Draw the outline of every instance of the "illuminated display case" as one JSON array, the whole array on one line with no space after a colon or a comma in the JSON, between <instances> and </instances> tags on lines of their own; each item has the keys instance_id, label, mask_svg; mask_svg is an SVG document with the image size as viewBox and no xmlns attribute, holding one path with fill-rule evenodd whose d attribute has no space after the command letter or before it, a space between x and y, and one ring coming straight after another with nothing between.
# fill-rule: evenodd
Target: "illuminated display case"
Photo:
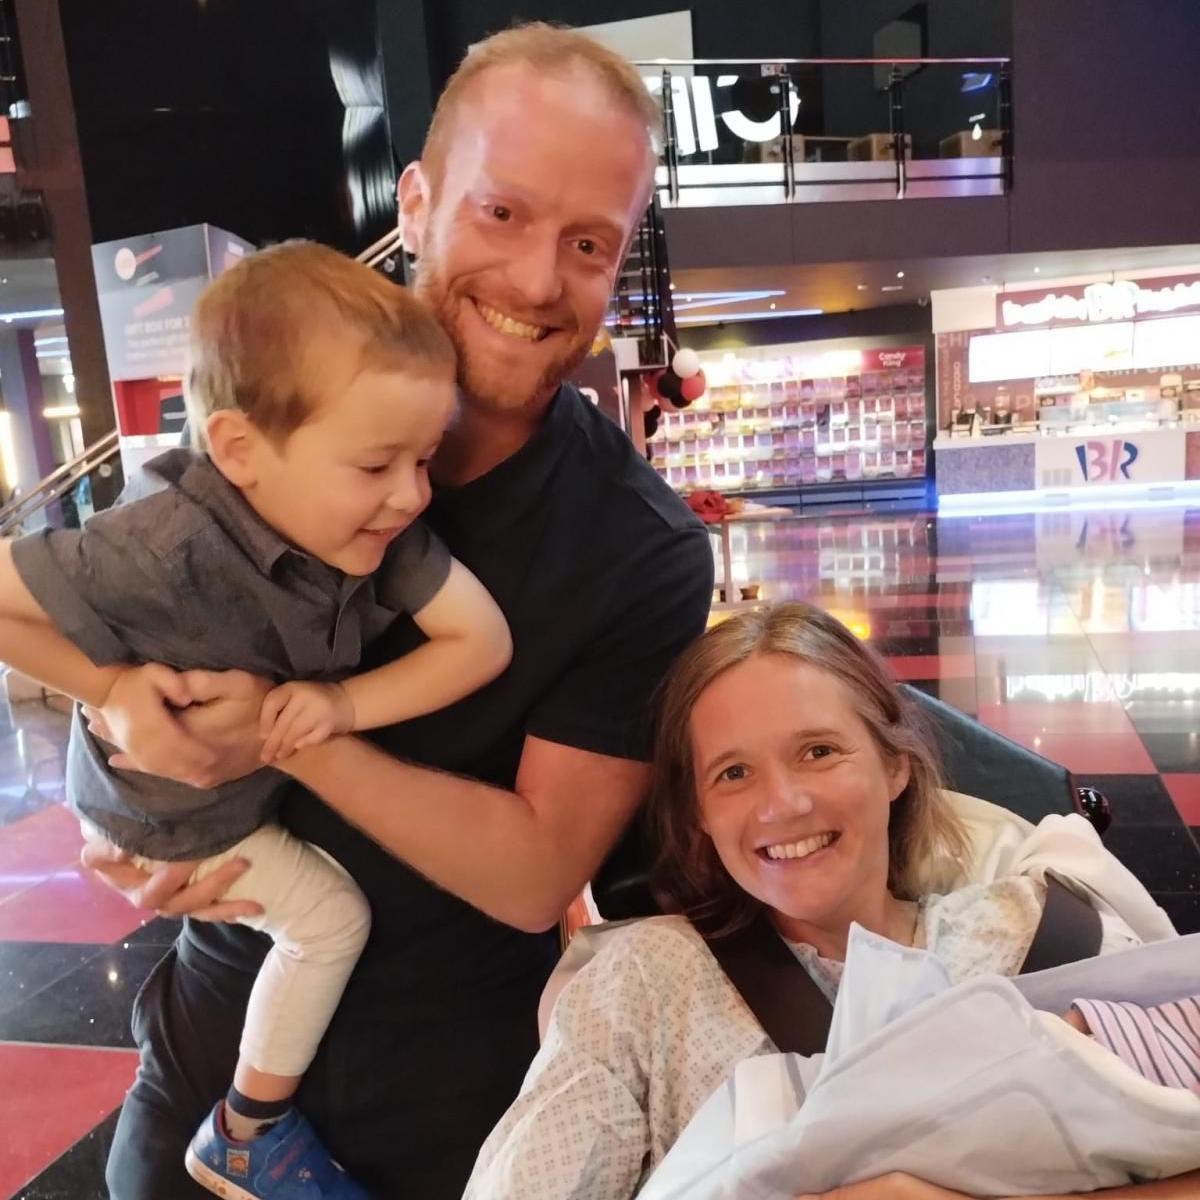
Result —
<instances>
[{"instance_id":1,"label":"illuminated display case","mask_svg":"<svg viewBox=\"0 0 1200 1200\"><path fill-rule=\"evenodd\" d=\"M672 486L683 492L699 489L740 492L888 479L924 478L926 471L927 410L924 348L906 347L894 350L835 351L828 354L740 360L729 353L703 362L709 386L705 396L683 412L665 412L655 435L649 441L652 463Z\"/></svg>"}]
</instances>

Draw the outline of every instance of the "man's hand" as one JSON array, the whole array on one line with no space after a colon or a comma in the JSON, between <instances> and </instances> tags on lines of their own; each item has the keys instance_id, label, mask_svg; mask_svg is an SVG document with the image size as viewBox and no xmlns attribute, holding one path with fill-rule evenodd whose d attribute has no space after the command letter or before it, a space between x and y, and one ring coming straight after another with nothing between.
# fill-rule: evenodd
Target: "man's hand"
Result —
<instances>
[{"instance_id":1,"label":"man's hand","mask_svg":"<svg viewBox=\"0 0 1200 1200\"><path fill-rule=\"evenodd\" d=\"M228 921L262 914L261 905L248 900L221 902L221 896L251 865L244 859L231 859L195 885L186 886L197 864L193 862L166 863L152 873L143 870L130 861L124 852L105 840L89 840L80 852L82 865L97 874L103 882L120 893L135 907L151 909L163 916L219 921Z\"/></svg>"},{"instance_id":2,"label":"man's hand","mask_svg":"<svg viewBox=\"0 0 1200 1200\"><path fill-rule=\"evenodd\" d=\"M195 699L184 676L160 664L148 664L122 671L113 684L99 713L103 721L93 726L93 731L119 747L124 751L121 762L114 765L151 774L168 776L185 783L194 783L215 765L216 754L188 732L180 716Z\"/></svg>"},{"instance_id":3,"label":"man's hand","mask_svg":"<svg viewBox=\"0 0 1200 1200\"><path fill-rule=\"evenodd\" d=\"M345 688L339 683L289 682L276 688L267 695L261 711L260 733L265 739L261 755L262 762L269 763L289 757L300 749L319 744L335 734L352 732L355 724L354 706Z\"/></svg>"},{"instance_id":4,"label":"man's hand","mask_svg":"<svg viewBox=\"0 0 1200 1200\"><path fill-rule=\"evenodd\" d=\"M188 741L196 743L204 753L203 762L156 761L153 774L194 786L209 788L249 774L261 767L262 739L258 728L264 699L273 687L270 682L242 671L215 672L191 671L179 675L191 706L174 715ZM109 761L115 769L146 770L132 751L128 729L115 726L107 707L102 711L83 709L92 732L122 750Z\"/></svg>"},{"instance_id":5,"label":"man's hand","mask_svg":"<svg viewBox=\"0 0 1200 1200\"><path fill-rule=\"evenodd\" d=\"M897 1172L854 1184L847 1185L819 1195L808 1194L797 1196L795 1200L970 1200L962 1193L948 1190L926 1182L909 1175Z\"/></svg>"}]
</instances>

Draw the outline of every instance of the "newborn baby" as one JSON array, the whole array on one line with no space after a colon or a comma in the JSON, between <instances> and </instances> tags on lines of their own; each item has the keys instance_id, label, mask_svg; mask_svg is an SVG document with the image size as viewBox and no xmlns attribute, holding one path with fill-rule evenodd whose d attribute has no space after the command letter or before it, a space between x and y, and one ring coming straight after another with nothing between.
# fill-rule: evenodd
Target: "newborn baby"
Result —
<instances>
[{"instance_id":1,"label":"newborn baby","mask_svg":"<svg viewBox=\"0 0 1200 1200\"><path fill-rule=\"evenodd\" d=\"M1076 999L1064 1018L1072 1027L1088 1035L1145 1079L1158 1085L1186 1089L1200 1096L1200 995L1169 1003L1145 1008L1129 1002Z\"/></svg>"}]
</instances>

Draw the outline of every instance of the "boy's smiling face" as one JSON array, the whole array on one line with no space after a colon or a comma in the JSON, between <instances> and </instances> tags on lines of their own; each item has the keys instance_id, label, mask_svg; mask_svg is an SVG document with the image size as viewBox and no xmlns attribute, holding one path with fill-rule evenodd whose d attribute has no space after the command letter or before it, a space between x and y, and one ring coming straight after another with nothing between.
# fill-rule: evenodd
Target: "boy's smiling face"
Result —
<instances>
[{"instance_id":1,"label":"boy's smiling face","mask_svg":"<svg viewBox=\"0 0 1200 1200\"><path fill-rule=\"evenodd\" d=\"M308 395L320 396L305 422L279 443L263 435L241 412L218 412L208 419L211 451L215 464L240 490L257 513L292 545L353 576L367 575L377 569L390 542L422 512L431 499L427 466L453 414L456 401L453 376L430 369L427 373L364 364L360 343L343 331L340 336L320 336L308 350L303 377Z\"/></svg>"}]
</instances>

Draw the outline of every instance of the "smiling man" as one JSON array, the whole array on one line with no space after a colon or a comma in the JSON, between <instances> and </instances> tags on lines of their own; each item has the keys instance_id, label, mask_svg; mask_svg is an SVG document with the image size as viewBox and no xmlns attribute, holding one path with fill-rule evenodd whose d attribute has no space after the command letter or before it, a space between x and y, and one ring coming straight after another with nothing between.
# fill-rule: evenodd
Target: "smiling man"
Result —
<instances>
[{"instance_id":1,"label":"smiling man","mask_svg":"<svg viewBox=\"0 0 1200 1200\"><path fill-rule=\"evenodd\" d=\"M417 290L437 311L458 350L461 416L436 456L430 523L495 596L513 629L514 665L494 684L450 708L364 740L336 738L282 764L300 783L282 813L289 829L332 854L353 875L373 907L372 937L298 1099L328 1146L374 1197L458 1198L481 1142L514 1096L536 1047L536 1004L556 952L554 924L615 842L645 792L648 700L677 651L703 628L711 595L712 557L707 535L617 428L562 381L594 340L622 258L651 194L656 109L632 67L578 33L532 25L492 37L471 52L440 100L422 159L405 170L398 197L406 244L418 256ZM235 1057L245 1000L264 950L256 935L229 921L250 911L244 903L220 903L234 870L187 888L177 870L147 878L113 852L88 860L134 900L197 917L147 982L133 1014L141 1066L121 1116L107 1175L113 1200L172 1200L202 1195L183 1172L183 1150L197 1122L223 1092ZM191 697L216 702L184 716L172 769L188 782L211 784L257 766L260 684L247 676L185 675ZM406 628L378 652L386 660L416 644L417 633ZM149 719L135 710L124 728Z\"/></svg>"}]
</instances>

